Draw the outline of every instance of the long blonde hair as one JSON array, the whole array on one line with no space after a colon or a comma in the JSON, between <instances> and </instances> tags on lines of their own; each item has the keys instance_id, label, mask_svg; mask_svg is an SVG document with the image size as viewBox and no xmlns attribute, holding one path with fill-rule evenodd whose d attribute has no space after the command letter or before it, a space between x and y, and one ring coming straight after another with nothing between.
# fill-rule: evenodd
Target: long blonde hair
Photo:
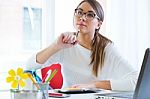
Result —
<instances>
[{"instance_id":1,"label":"long blonde hair","mask_svg":"<svg viewBox=\"0 0 150 99\"><path fill-rule=\"evenodd\" d=\"M91 70L93 70L93 74L96 76L98 76L98 71L100 67L101 70L104 63L105 53L105 51L104 50L108 43L112 42L111 41L105 37L100 34L101 33L95 32L95 35L93 41L91 45L92 46L91 51L91 63L89 63L93 65L93 69Z\"/></svg>"}]
</instances>

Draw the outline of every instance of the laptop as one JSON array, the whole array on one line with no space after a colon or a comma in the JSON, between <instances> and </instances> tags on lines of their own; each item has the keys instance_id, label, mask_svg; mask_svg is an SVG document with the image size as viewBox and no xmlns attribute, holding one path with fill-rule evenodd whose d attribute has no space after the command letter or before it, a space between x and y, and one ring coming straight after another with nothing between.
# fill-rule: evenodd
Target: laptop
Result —
<instances>
[{"instance_id":1,"label":"laptop","mask_svg":"<svg viewBox=\"0 0 150 99\"><path fill-rule=\"evenodd\" d=\"M137 83L136 87L134 92L117 92L98 94L96 94L96 99L150 99L150 91L149 93L150 89L150 48L147 48L145 52L144 58L143 61L140 72Z\"/></svg>"}]
</instances>

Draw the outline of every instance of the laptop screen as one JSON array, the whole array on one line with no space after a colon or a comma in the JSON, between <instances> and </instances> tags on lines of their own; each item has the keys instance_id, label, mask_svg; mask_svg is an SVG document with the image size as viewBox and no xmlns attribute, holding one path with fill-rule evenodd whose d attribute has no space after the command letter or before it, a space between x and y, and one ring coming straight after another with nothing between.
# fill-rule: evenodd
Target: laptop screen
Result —
<instances>
[{"instance_id":1,"label":"laptop screen","mask_svg":"<svg viewBox=\"0 0 150 99\"><path fill-rule=\"evenodd\" d=\"M150 48L147 48L145 53L142 65L139 76L138 80L134 94L133 99L150 99L150 92L149 94L150 88Z\"/></svg>"}]
</instances>

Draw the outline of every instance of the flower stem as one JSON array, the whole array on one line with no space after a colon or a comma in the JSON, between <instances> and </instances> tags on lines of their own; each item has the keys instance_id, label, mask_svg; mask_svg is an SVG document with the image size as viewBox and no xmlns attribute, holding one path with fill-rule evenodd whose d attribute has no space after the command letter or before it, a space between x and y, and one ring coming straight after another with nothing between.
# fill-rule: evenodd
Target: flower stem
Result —
<instances>
[{"instance_id":1,"label":"flower stem","mask_svg":"<svg viewBox=\"0 0 150 99\"><path fill-rule=\"evenodd\" d=\"M19 90L19 84L18 82L17 90Z\"/></svg>"}]
</instances>

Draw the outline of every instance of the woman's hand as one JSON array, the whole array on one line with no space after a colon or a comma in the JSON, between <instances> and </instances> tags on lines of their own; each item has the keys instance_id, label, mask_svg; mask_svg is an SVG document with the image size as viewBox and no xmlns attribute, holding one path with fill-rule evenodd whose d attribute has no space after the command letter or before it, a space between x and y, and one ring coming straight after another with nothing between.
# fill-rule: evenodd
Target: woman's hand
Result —
<instances>
[{"instance_id":1,"label":"woman's hand","mask_svg":"<svg viewBox=\"0 0 150 99\"><path fill-rule=\"evenodd\" d=\"M74 46L76 44L77 44L76 34L75 36L74 34L76 33L71 32L73 33L63 33L59 36L57 40L49 46L38 53L37 52L36 58L36 62L42 64L44 64L49 58L50 57L58 51L64 48L66 48Z\"/></svg>"},{"instance_id":2,"label":"woman's hand","mask_svg":"<svg viewBox=\"0 0 150 99\"><path fill-rule=\"evenodd\" d=\"M75 34L76 33L71 32L73 33L69 32L71 33L68 32L66 33L62 33L55 42L55 43L57 46L58 47L61 49L66 48L72 47L73 46L77 44L77 38Z\"/></svg>"}]
</instances>

